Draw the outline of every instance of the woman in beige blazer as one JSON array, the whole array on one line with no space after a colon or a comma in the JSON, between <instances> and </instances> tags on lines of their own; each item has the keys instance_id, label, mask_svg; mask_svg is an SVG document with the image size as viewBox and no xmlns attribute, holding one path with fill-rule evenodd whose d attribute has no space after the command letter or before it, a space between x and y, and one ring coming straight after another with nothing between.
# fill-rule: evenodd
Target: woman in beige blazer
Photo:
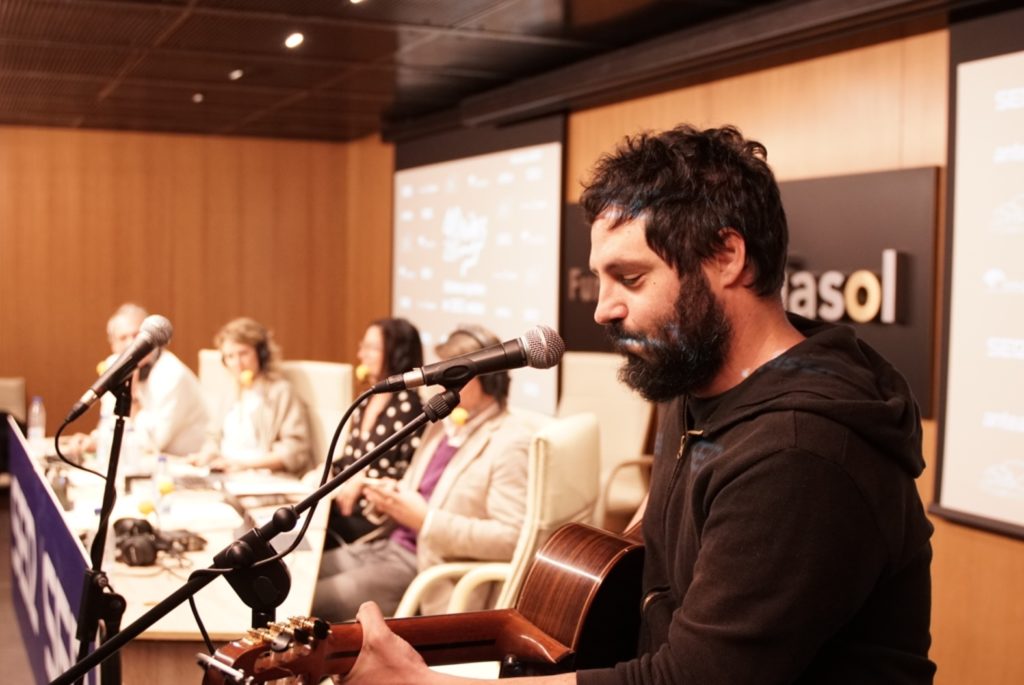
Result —
<instances>
[{"instance_id":1,"label":"woman in beige blazer","mask_svg":"<svg viewBox=\"0 0 1024 685\"><path fill-rule=\"evenodd\" d=\"M362 602L374 599L387 614L395 610L406 587L418 572L441 562L460 560L509 560L514 550L525 511L528 443L533 431L526 421L509 413L506 406L509 381L507 372L473 379L460 391L461 405L451 417L429 427L402 481L385 480L364 485L364 494L378 512L387 515L393 523L381 538L347 545L324 555L313 608L314 615L333 620L351 619ZM454 331L436 351L442 359L464 354L500 342L483 328L464 326ZM444 610L451 587L437 587L421 604L425 614Z\"/></svg>"}]
</instances>

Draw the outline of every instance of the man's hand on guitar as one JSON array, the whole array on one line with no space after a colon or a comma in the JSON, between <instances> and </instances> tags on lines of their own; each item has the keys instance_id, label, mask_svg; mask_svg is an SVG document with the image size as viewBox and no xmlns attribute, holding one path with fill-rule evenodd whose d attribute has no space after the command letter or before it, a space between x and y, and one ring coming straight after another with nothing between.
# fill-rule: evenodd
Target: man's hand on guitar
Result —
<instances>
[{"instance_id":1,"label":"man's hand on guitar","mask_svg":"<svg viewBox=\"0 0 1024 685\"><path fill-rule=\"evenodd\" d=\"M424 661L410 644L396 635L388 626L378 606L371 601L361 605L356 617L362 628L363 637L362 648L350 672L339 681L345 685L464 685L474 682L483 685L492 681L463 678L445 674L429 669ZM549 676L515 678L518 685L575 685L575 673L570 672Z\"/></svg>"},{"instance_id":2,"label":"man's hand on guitar","mask_svg":"<svg viewBox=\"0 0 1024 685\"><path fill-rule=\"evenodd\" d=\"M362 649L351 671L340 681L348 685L356 685L363 683L370 685L379 685L411 683L427 683L431 681L431 676L437 674L429 670L420 655L406 642L393 633L387 626L379 608L374 602L365 602L359 609L356 618L362 627L363 635Z\"/></svg>"}]
</instances>

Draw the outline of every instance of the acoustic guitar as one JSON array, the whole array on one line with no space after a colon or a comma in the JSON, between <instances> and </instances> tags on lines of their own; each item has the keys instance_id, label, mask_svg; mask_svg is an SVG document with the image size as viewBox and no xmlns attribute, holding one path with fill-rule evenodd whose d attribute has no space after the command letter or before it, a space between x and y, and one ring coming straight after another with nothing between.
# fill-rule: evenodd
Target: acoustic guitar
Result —
<instances>
[{"instance_id":1,"label":"acoustic guitar","mask_svg":"<svg viewBox=\"0 0 1024 685\"><path fill-rule=\"evenodd\" d=\"M638 540L579 524L569 524L556 531L537 553L526 576L515 608L507 609L387 620L393 631L412 645L430 665L500 660L502 676L549 673L607 666L634 657L640 618L640 596L643 549ZM203 685L256 684L286 678L314 684L329 675L343 675L351 669L362 645L362 628L356 621L331 625L321 620L300 618L249 631L247 635L220 648L212 657L200 654L200 663L207 667Z\"/></svg>"}]
</instances>

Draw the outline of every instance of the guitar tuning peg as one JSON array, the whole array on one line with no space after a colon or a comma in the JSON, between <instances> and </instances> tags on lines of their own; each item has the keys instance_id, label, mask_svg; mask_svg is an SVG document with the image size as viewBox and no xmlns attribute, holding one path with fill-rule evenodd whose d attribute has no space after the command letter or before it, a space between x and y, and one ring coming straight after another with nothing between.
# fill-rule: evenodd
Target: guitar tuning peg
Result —
<instances>
[{"instance_id":1,"label":"guitar tuning peg","mask_svg":"<svg viewBox=\"0 0 1024 685\"><path fill-rule=\"evenodd\" d=\"M314 619L313 626L313 636L319 640L325 640L330 634L330 624L327 622L320 619Z\"/></svg>"},{"instance_id":2,"label":"guitar tuning peg","mask_svg":"<svg viewBox=\"0 0 1024 685\"><path fill-rule=\"evenodd\" d=\"M268 624L267 629L274 633L278 633L283 631L287 631L291 630L292 626L288 623L284 622L272 622Z\"/></svg>"},{"instance_id":3,"label":"guitar tuning peg","mask_svg":"<svg viewBox=\"0 0 1024 685\"><path fill-rule=\"evenodd\" d=\"M292 645L292 635L291 631L285 630L281 630L273 639L270 644L270 649L274 652L284 652Z\"/></svg>"},{"instance_id":4,"label":"guitar tuning peg","mask_svg":"<svg viewBox=\"0 0 1024 685\"><path fill-rule=\"evenodd\" d=\"M247 636L254 642L267 643L271 642L275 639L276 635L266 628L250 628L247 632Z\"/></svg>"}]
</instances>

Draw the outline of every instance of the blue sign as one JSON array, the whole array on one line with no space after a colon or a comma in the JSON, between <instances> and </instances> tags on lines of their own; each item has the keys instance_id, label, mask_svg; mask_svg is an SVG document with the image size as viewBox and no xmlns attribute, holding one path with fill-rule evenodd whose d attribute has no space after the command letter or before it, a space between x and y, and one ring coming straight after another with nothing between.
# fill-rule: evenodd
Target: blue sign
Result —
<instances>
[{"instance_id":1,"label":"blue sign","mask_svg":"<svg viewBox=\"0 0 1024 685\"><path fill-rule=\"evenodd\" d=\"M67 527L59 504L52 491L28 456L16 424L9 420L9 465L11 477L10 501L12 590L13 603L36 683L47 683L69 669L77 658L76 619L81 597L82 581L89 562L84 547ZM92 685L99 681L96 669L85 680Z\"/></svg>"}]
</instances>

